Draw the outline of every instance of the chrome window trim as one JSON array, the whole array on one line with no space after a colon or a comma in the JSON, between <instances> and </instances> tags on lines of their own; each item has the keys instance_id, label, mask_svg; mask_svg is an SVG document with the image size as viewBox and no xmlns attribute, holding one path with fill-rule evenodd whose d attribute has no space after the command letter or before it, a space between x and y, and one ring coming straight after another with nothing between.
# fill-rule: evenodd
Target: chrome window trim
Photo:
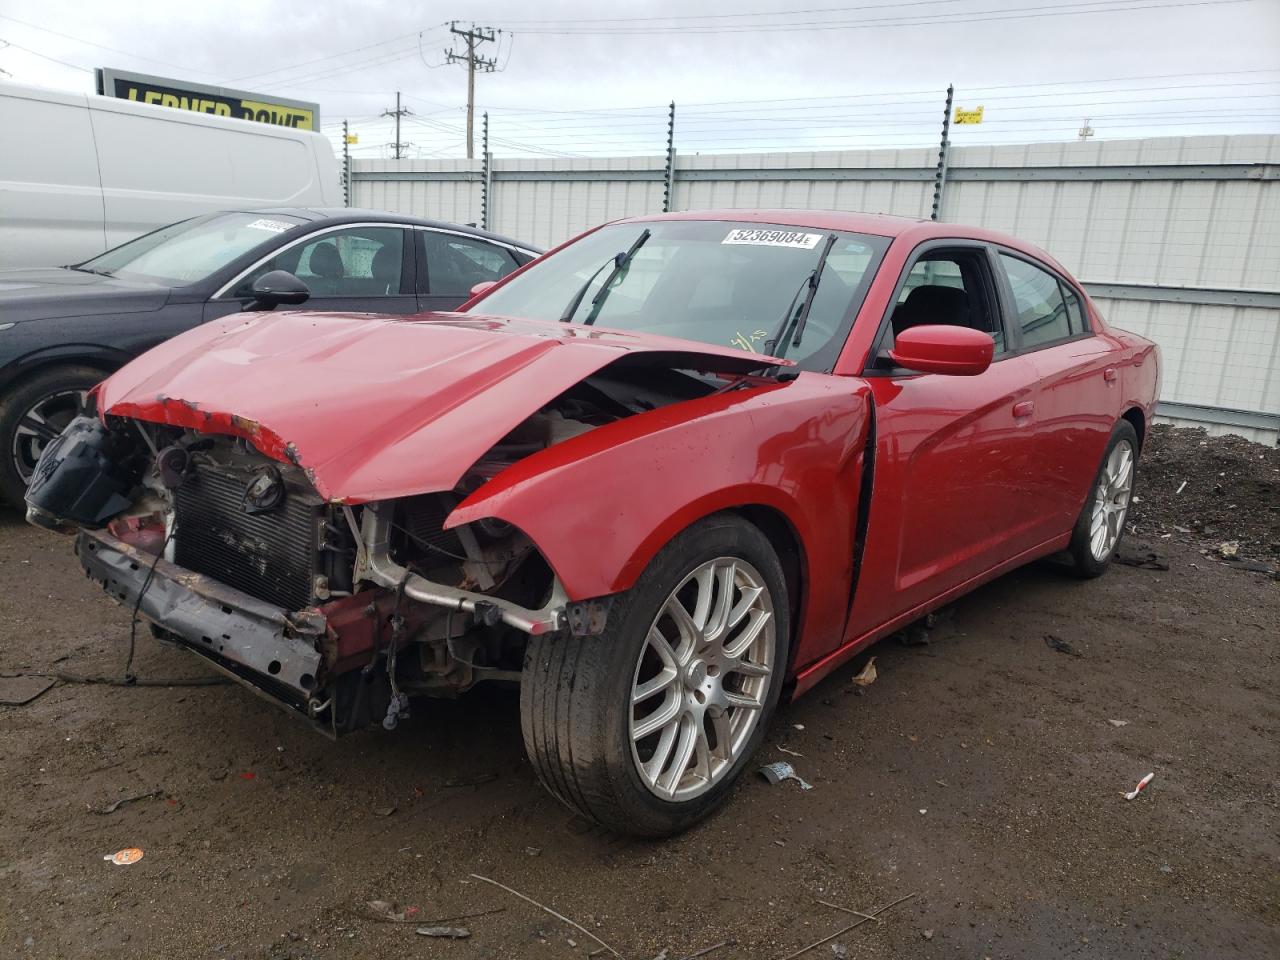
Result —
<instances>
[{"instance_id":1,"label":"chrome window trim","mask_svg":"<svg viewBox=\"0 0 1280 960\"><path fill-rule=\"evenodd\" d=\"M490 238L452 229L420 225L410 225L414 230L419 231L448 234L481 243L489 244L517 252L535 259L543 254L516 244Z\"/></svg>"},{"instance_id":2,"label":"chrome window trim","mask_svg":"<svg viewBox=\"0 0 1280 960\"><path fill-rule=\"evenodd\" d=\"M408 230L415 225L402 223L373 221L345 223L322 228L304 235L271 251L243 270L215 292L209 301L234 300L241 298L225 296L228 292L265 263L284 252L298 245L311 242L316 238L332 232L349 229L373 227ZM408 296L413 294L391 294L386 296Z\"/></svg>"}]
</instances>

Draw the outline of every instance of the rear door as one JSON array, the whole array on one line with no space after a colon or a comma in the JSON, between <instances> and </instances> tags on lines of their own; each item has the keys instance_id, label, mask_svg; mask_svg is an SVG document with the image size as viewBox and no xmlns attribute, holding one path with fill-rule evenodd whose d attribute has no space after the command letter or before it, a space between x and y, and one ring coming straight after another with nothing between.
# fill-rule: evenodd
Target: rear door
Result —
<instances>
[{"instance_id":1,"label":"rear door","mask_svg":"<svg viewBox=\"0 0 1280 960\"><path fill-rule=\"evenodd\" d=\"M452 311L471 297L471 290L476 284L500 280L526 262L529 258L509 247L471 235L430 228L419 228L414 231L417 245L418 305L422 311Z\"/></svg>"},{"instance_id":2,"label":"rear door","mask_svg":"<svg viewBox=\"0 0 1280 960\"><path fill-rule=\"evenodd\" d=\"M1039 520L1037 535L1045 539L1068 532L1076 521L1119 413L1119 384L1115 345L1108 337L1095 335L1087 316L1083 295L1069 280L1045 264L1017 251L1001 249L997 258L1022 353L1031 360L1041 381L1035 428L1035 472L1028 478L1031 507Z\"/></svg>"},{"instance_id":3,"label":"rear door","mask_svg":"<svg viewBox=\"0 0 1280 960\"><path fill-rule=\"evenodd\" d=\"M309 287L311 296L298 310L389 313L407 315L418 311L415 289L415 268L411 230L394 224L364 224L326 228L292 242L242 274L206 306L206 320L237 311L252 297L251 286L257 278L272 270L284 270L295 275Z\"/></svg>"},{"instance_id":4,"label":"rear door","mask_svg":"<svg viewBox=\"0 0 1280 960\"><path fill-rule=\"evenodd\" d=\"M876 404L876 452L864 556L894 559L862 570L846 635L858 636L1032 548L1038 542L1027 483L1032 472L1038 372L1033 359L1013 351L1003 316L1001 286L989 247L977 242L938 241L918 247L905 271L877 342L875 367L866 372ZM989 332L996 344L993 364L981 375L970 377L915 373L893 367L886 357L895 332L920 323L957 324Z\"/></svg>"}]
</instances>

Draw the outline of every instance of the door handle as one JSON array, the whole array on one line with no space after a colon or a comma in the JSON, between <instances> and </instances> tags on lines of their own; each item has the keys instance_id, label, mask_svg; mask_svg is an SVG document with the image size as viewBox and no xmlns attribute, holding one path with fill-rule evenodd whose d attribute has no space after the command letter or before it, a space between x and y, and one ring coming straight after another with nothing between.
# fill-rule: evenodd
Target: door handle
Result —
<instances>
[{"instance_id":1,"label":"door handle","mask_svg":"<svg viewBox=\"0 0 1280 960\"><path fill-rule=\"evenodd\" d=\"M1103 372L1104 381L1108 383L1116 382L1117 377L1117 372L1115 367L1106 367Z\"/></svg>"},{"instance_id":2,"label":"door handle","mask_svg":"<svg viewBox=\"0 0 1280 960\"><path fill-rule=\"evenodd\" d=\"M1024 419L1031 416L1034 411L1034 401L1029 400L1025 400L1014 404L1012 410L1014 419Z\"/></svg>"}]
</instances>

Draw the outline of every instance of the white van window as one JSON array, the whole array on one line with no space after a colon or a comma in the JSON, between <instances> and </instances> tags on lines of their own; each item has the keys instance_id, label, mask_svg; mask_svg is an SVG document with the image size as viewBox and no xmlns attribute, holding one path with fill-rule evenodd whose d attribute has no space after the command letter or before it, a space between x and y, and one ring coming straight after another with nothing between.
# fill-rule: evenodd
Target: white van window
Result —
<instances>
[{"instance_id":1,"label":"white van window","mask_svg":"<svg viewBox=\"0 0 1280 960\"><path fill-rule=\"evenodd\" d=\"M304 141L297 133L258 129L260 125L244 121L212 125L188 120L180 110L164 111L175 116L145 116L111 110L108 105L95 104L93 116L103 187L111 197L113 191L143 191L153 194L174 194L179 200L192 195L235 198L226 206L270 204L287 205L313 196L318 172ZM121 194L119 200L128 201L128 195Z\"/></svg>"},{"instance_id":2,"label":"white van window","mask_svg":"<svg viewBox=\"0 0 1280 960\"><path fill-rule=\"evenodd\" d=\"M234 212L209 215L173 224L117 247L78 266L80 270L169 285L184 285L203 280L249 251L275 243L281 233L306 221L287 215Z\"/></svg>"},{"instance_id":3,"label":"white van window","mask_svg":"<svg viewBox=\"0 0 1280 960\"><path fill-rule=\"evenodd\" d=\"M100 186L93 134L87 110L82 102L77 105L27 98L20 95L0 95L0 129L6 130L6 141L0 166L0 180L18 184L51 184L63 188L88 187L97 192ZM53 149L23 148L18 145L24 135L38 136L42 143L57 146ZM95 195L94 199L100 219L100 200ZM12 218L15 212L6 210L6 218Z\"/></svg>"}]
</instances>

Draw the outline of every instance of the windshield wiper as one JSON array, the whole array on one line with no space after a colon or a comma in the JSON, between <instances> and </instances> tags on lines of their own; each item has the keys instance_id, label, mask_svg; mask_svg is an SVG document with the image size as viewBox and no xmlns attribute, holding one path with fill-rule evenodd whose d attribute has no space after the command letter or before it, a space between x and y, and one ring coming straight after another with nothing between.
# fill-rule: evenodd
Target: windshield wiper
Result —
<instances>
[{"instance_id":1,"label":"windshield wiper","mask_svg":"<svg viewBox=\"0 0 1280 960\"><path fill-rule=\"evenodd\" d=\"M101 276L110 277L113 275L108 271L102 270L98 270L81 265L74 265L69 268L80 272L84 272Z\"/></svg>"},{"instance_id":2,"label":"windshield wiper","mask_svg":"<svg viewBox=\"0 0 1280 960\"><path fill-rule=\"evenodd\" d=\"M785 355L787 345L786 341L794 322L794 333L789 346L795 347L800 345L803 332L828 256L838 236L833 233L828 235L815 265L811 272L807 275L791 299L775 333L764 343L765 353L780 358ZM796 310L796 303L802 292L808 289L803 301Z\"/></svg>"},{"instance_id":3,"label":"windshield wiper","mask_svg":"<svg viewBox=\"0 0 1280 960\"><path fill-rule=\"evenodd\" d=\"M633 256L652 234L647 227L625 252L621 252L600 265L577 291L559 318L560 322L568 323L577 311L584 297L597 276L612 263L613 269L592 302L592 311L586 322L589 325L593 323L606 297L609 286L622 270L626 268Z\"/></svg>"}]
</instances>

